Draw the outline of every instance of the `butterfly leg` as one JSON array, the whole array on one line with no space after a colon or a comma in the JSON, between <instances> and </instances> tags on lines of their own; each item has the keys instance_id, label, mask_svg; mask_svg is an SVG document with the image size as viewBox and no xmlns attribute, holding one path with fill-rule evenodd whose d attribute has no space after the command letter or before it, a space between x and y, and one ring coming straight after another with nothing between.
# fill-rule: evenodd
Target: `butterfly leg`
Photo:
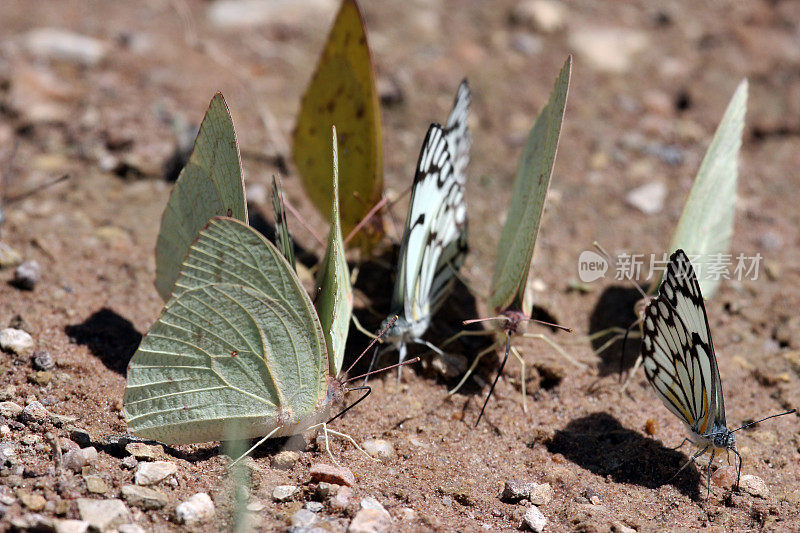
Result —
<instances>
[{"instance_id":1,"label":"butterfly leg","mask_svg":"<svg viewBox=\"0 0 800 533\"><path fill-rule=\"evenodd\" d=\"M737 477L736 486L737 490L739 489L739 485L740 477L742 466L742 457L740 453L734 448L730 448L735 454L738 458L739 462L737 470Z\"/></svg>"},{"instance_id":2,"label":"butterfly leg","mask_svg":"<svg viewBox=\"0 0 800 533\"><path fill-rule=\"evenodd\" d=\"M502 361L499 367L495 378L488 393L480 412L478 419L476 420L475 427L478 425L482 417L487 404L492 394L498 380L507 361L510 350L510 335L506 335L506 347L504 356Z\"/></svg>"},{"instance_id":3,"label":"butterfly leg","mask_svg":"<svg viewBox=\"0 0 800 533\"><path fill-rule=\"evenodd\" d=\"M576 360L571 356L560 346L548 337L543 334L532 334L526 333L522 335L525 338L536 339L544 341L554 349L561 355L571 363L576 366L580 368L586 368L586 365Z\"/></svg>"},{"instance_id":4,"label":"butterfly leg","mask_svg":"<svg viewBox=\"0 0 800 533\"><path fill-rule=\"evenodd\" d=\"M527 412L526 397L526 364L524 359L516 348L512 346L510 349L511 354L515 356L519 362L521 366L521 389L523 401L523 412Z\"/></svg>"},{"instance_id":5,"label":"butterfly leg","mask_svg":"<svg viewBox=\"0 0 800 533\"><path fill-rule=\"evenodd\" d=\"M280 428L280 426L274 429L236 459L228 465L229 469L236 465L240 460L246 457L254 450L262 444L267 440L272 437L273 434L277 432Z\"/></svg>"},{"instance_id":6,"label":"butterfly leg","mask_svg":"<svg viewBox=\"0 0 800 533\"><path fill-rule=\"evenodd\" d=\"M455 393L463 386L467 379L471 376L478 364L481 358L488 353L496 350L502 343L496 342L491 346L482 351L476 356L471 365L465 374L457 385L452 389L448 391L448 395L451 395Z\"/></svg>"},{"instance_id":7,"label":"butterfly leg","mask_svg":"<svg viewBox=\"0 0 800 533\"><path fill-rule=\"evenodd\" d=\"M447 346L456 340L462 337L471 336L485 336L494 335L496 332L489 330L462 330L441 343L441 347L443 348Z\"/></svg>"},{"instance_id":8,"label":"butterfly leg","mask_svg":"<svg viewBox=\"0 0 800 533\"><path fill-rule=\"evenodd\" d=\"M716 448L712 448L711 459L710 457L709 463L707 469L707 495L706 499L709 499L710 495L711 475L711 470L712 466L715 456L716 452Z\"/></svg>"},{"instance_id":9,"label":"butterfly leg","mask_svg":"<svg viewBox=\"0 0 800 533\"><path fill-rule=\"evenodd\" d=\"M641 353L637 358L633 366L621 388L620 393L624 393L626 389L632 380L640 366L642 365L643 361Z\"/></svg>"},{"instance_id":10,"label":"butterfly leg","mask_svg":"<svg viewBox=\"0 0 800 533\"><path fill-rule=\"evenodd\" d=\"M665 483L669 483L673 481L689 464L693 464L697 458L704 454L708 450L710 446L706 446L706 447L702 449L696 453L687 461L680 467L678 471L673 474Z\"/></svg>"}]
</instances>

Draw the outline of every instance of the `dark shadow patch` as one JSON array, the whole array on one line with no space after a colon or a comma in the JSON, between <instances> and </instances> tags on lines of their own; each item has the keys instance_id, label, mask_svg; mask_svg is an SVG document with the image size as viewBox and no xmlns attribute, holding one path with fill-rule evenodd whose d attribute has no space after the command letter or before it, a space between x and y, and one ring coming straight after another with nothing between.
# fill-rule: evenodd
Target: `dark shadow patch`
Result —
<instances>
[{"instance_id":1,"label":"dark shadow patch","mask_svg":"<svg viewBox=\"0 0 800 533\"><path fill-rule=\"evenodd\" d=\"M623 348L623 335L619 330L624 330L636 322L635 306L642 297L638 290L634 288L618 286L612 286L604 290L590 315L588 331L592 335L613 328L618 328L591 341L593 351L604 350L598 354L601 360L598 369L600 376L606 376L631 368L639 354L639 327L635 324L631 329L627 342ZM617 339L604 348L605 344L612 340L616 335Z\"/></svg>"},{"instance_id":2,"label":"dark shadow patch","mask_svg":"<svg viewBox=\"0 0 800 533\"><path fill-rule=\"evenodd\" d=\"M684 453L665 447L657 441L622 426L618 420L604 412L597 412L572 421L562 430L556 431L554 436L543 443L550 453L559 453L577 465L599 476L608 477L619 483L627 483L653 489L669 483L685 495L693 499L699 498L700 473L697 468L690 465L673 479L669 479L690 459Z\"/></svg>"},{"instance_id":3,"label":"dark shadow patch","mask_svg":"<svg viewBox=\"0 0 800 533\"><path fill-rule=\"evenodd\" d=\"M98 357L108 368L124 375L129 362L141 342L142 334L138 332L130 321L109 308L103 308L93 314L81 324L69 325L65 326L65 332L73 343L87 346L94 356Z\"/></svg>"}]
</instances>

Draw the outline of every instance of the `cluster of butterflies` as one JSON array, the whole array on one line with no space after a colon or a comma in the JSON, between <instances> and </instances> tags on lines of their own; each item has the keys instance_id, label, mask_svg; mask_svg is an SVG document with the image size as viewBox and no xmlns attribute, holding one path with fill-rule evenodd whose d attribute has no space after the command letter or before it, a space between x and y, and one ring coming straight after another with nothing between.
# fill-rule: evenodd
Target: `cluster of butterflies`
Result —
<instances>
[{"instance_id":1,"label":"cluster of butterflies","mask_svg":"<svg viewBox=\"0 0 800 533\"><path fill-rule=\"evenodd\" d=\"M324 211L330 213L330 235L316 281L316 297L312 302L295 271L295 259L278 182L273 182L277 247L249 226L241 162L231 116L221 94L216 94L202 122L193 153L176 184L164 213L156 251L158 292L166 302L161 315L143 339L129 366L124 400L127 425L133 434L174 445L237 438L275 437L295 434L329 421L351 387L342 366L353 303L350 274L345 257L342 218L350 229L357 226L350 213L341 215L354 189L344 185L354 174L344 165L340 182L336 126L332 130L331 158L316 156L328 166L329 178L314 181L328 184ZM684 250L702 254L730 246L738 156L747 90L745 81L737 90L704 160L672 244L673 252L657 296L650 298L641 316L642 353L646 376L665 405L686 424L700 454L735 449L735 431L727 428L721 382L699 281ZM418 160L399 256L389 317L384 322L385 336L404 362L409 344L416 343L440 351L422 337L451 290L467 250L466 175L471 139L468 127L470 91L466 81L459 86L454 105L445 125L430 125ZM509 212L499 243L489 305L500 325L497 345L505 344L505 358L514 351L510 338L521 333L520 323L530 319L532 306L526 286L537 234L555 157L565 108L571 68L568 57L548 101L534 123L517 171ZM361 16L352 0L345 1L336 23L356 32L360 26L345 17ZM695 204L706 202L712 190L715 201L732 199L710 217ZM346 154L374 154L356 141ZM341 82L346 91L359 86L357 69L353 79ZM314 158L299 155L294 156L309 168L319 166ZM312 81L306 99L320 91ZM366 118L366 128L374 130L375 118ZM320 63L316 76L330 76ZM366 43L365 38L343 41Z\"/></svg>"}]
</instances>

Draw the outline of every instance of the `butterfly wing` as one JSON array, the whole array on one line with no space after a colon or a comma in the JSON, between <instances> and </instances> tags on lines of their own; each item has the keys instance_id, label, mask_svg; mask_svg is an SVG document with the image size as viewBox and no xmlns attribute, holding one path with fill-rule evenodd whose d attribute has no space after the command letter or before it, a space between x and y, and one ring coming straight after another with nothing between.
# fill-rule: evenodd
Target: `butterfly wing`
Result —
<instances>
[{"instance_id":1,"label":"butterfly wing","mask_svg":"<svg viewBox=\"0 0 800 533\"><path fill-rule=\"evenodd\" d=\"M720 378L701 292L696 276L688 258L682 250L677 250L672 256L658 294L648 305L645 311L643 326L642 354L647 377L666 406L700 435L708 434L716 426L726 427L725 412Z\"/></svg>"},{"instance_id":2,"label":"butterfly wing","mask_svg":"<svg viewBox=\"0 0 800 533\"><path fill-rule=\"evenodd\" d=\"M692 256L697 255L712 259L717 254L729 254L735 212L737 177L737 163L744 125L748 87L747 80L743 80L739 85L730 102L704 158L669 246L669 250L683 249ZM721 279L713 276L705 276L699 282L706 298L712 298Z\"/></svg>"},{"instance_id":3,"label":"butterfly wing","mask_svg":"<svg viewBox=\"0 0 800 533\"><path fill-rule=\"evenodd\" d=\"M336 129L333 128L333 189L329 237L325 256L317 278L317 284L319 291L315 304L325 335L329 358L329 373L335 377L341 370L353 307L353 297L349 270L346 260L339 214L338 175L338 155Z\"/></svg>"},{"instance_id":4,"label":"butterfly wing","mask_svg":"<svg viewBox=\"0 0 800 533\"><path fill-rule=\"evenodd\" d=\"M272 187L272 200L275 219L275 234L276 246L296 273L296 259L294 249L294 242L288 227L283 196L282 184L280 178L273 176Z\"/></svg>"},{"instance_id":5,"label":"butterfly wing","mask_svg":"<svg viewBox=\"0 0 800 533\"><path fill-rule=\"evenodd\" d=\"M459 86L453 107L446 123L446 133L452 154L455 177L464 185L466 181L466 170L469 160L469 153L472 141L468 126L468 119L471 100L471 91L465 78Z\"/></svg>"},{"instance_id":6,"label":"butterfly wing","mask_svg":"<svg viewBox=\"0 0 800 533\"><path fill-rule=\"evenodd\" d=\"M445 130L436 123L429 127L420 156L414 180L403 239L401 243L398 272L392 302L392 313L399 314L409 322L416 322L432 315L434 303L440 303L449 288L453 275L452 267L442 265L443 253L447 250L451 260L457 260L459 253L454 243L459 242L465 229L464 186L458 180L454 171L451 152Z\"/></svg>"},{"instance_id":7,"label":"butterfly wing","mask_svg":"<svg viewBox=\"0 0 800 533\"><path fill-rule=\"evenodd\" d=\"M310 200L323 216L327 216L331 203L330 173L331 163L329 156L331 126L335 125L338 130L341 143L341 167L347 170L340 175L341 225L345 235L355 228L380 199L383 191L383 149L381 135L380 105L371 55L361 10L355 0L343 0L330 31L327 42L301 102L293 138L293 158L302 184ZM352 244L370 250L383 234L383 225L380 213L374 213L368 223L352 239Z\"/></svg>"},{"instance_id":8,"label":"butterfly wing","mask_svg":"<svg viewBox=\"0 0 800 533\"><path fill-rule=\"evenodd\" d=\"M530 133L517 169L511 202L499 242L489 301L490 308L496 312L503 312L511 309L522 310L527 316L531 313L530 305L525 302L525 290L547 191L555 159L565 108L571 69L571 56L563 66L547 104L539 114Z\"/></svg>"},{"instance_id":9,"label":"butterfly wing","mask_svg":"<svg viewBox=\"0 0 800 533\"><path fill-rule=\"evenodd\" d=\"M275 247L249 226L231 218L215 218L203 229L190 249L173 294L159 318L144 338L129 364L124 402L129 429L136 435L173 444L229 439L235 431L244 431L240 438L262 436L281 426L275 436L290 434L327 415L325 410L328 385L328 361L322 329L311 302L290 266Z\"/></svg>"},{"instance_id":10,"label":"butterfly wing","mask_svg":"<svg viewBox=\"0 0 800 533\"><path fill-rule=\"evenodd\" d=\"M189 160L178 177L164 212L156 246L156 288L164 301L168 300L180 271L181 265L199 232L212 217L229 216L245 222L248 220L240 156L232 120L223 96L218 92L212 100L203 120Z\"/></svg>"}]
</instances>

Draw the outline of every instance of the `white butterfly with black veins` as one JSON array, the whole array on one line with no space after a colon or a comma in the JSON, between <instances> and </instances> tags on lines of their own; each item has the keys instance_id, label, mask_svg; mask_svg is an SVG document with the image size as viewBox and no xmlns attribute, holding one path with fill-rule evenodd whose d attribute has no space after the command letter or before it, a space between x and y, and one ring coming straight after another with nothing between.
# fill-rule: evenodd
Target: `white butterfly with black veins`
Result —
<instances>
[{"instance_id":1,"label":"white butterfly with black veins","mask_svg":"<svg viewBox=\"0 0 800 533\"><path fill-rule=\"evenodd\" d=\"M650 301L644 312L642 350L645 372L649 381L667 408L686 423L690 440L700 449L681 469L708 451L712 453L708 473L710 491L710 466L717 452L733 451L739 459L737 474L737 487L743 459L736 449L735 432L756 422L731 430L727 428L722 386L703 300L698 281L690 261L681 248L672 254L657 297Z\"/></svg>"},{"instance_id":2,"label":"white butterfly with black veins","mask_svg":"<svg viewBox=\"0 0 800 533\"><path fill-rule=\"evenodd\" d=\"M470 100L470 91L465 79L460 86L445 128L435 123L430 126L421 151L414 180L404 234L401 244L397 272L389 317L399 316L397 320L386 332L386 338L398 349L400 362L405 359L408 343L419 343L438 351L434 346L421 338L429 326L433 315L442 304L455 283L455 274L463 263L466 251L466 207L464 199L465 170L469 160L470 137L467 124Z\"/></svg>"}]
</instances>

